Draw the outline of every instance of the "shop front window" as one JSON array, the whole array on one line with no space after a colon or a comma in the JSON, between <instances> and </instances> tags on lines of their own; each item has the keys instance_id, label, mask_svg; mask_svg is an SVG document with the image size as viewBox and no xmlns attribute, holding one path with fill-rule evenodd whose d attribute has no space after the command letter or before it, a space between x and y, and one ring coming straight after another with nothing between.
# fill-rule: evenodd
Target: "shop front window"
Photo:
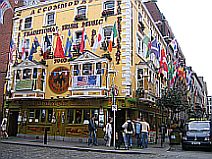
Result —
<instances>
[{"instance_id":1,"label":"shop front window","mask_svg":"<svg viewBox=\"0 0 212 159\"><path fill-rule=\"evenodd\" d=\"M68 123L73 124L74 122L74 109L68 109L67 114L67 119Z\"/></svg>"},{"instance_id":2,"label":"shop front window","mask_svg":"<svg viewBox=\"0 0 212 159\"><path fill-rule=\"evenodd\" d=\"M42 109L41 114L41 122L45 122L46 118L46 110L44 109Z\"/></svg>"},{"instance_id":3,"label":"shop front window","mask_svg":"<svg viewBox=\"0 0 212 159\"><path fill-rule=\"evenodd\" d=\"M76 109L76 124L81 124L82 122L82 110L80 109Z\"/></svg>"}]
</instances>

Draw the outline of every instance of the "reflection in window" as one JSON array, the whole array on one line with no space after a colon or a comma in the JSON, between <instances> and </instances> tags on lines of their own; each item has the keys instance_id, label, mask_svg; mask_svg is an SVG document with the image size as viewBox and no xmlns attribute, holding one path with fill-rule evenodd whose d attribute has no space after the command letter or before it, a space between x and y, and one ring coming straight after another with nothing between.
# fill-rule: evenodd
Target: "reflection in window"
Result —
<instances>
[{"instance_id":1,"label":"reflection in window","mask_svg":"<svg viewBox=\"0 0 212 159\"><path fill-rule=\"evenodd\" d=\"M48 122L51 123L53 110L52 109L48 109Z\"/></svg>"},{"instance_id":2,"label":"reflection in window","mask_svg":"<svg viewBox=\"0 0 212 159\"><path fill-rule=\"evenodd\" d=\"M35 122L39 122L40 114L40 109L36 109L35 112Z\"/></svg>"},{"instance_id":3,"label":"reflection in window","mask_svg":"<svg viewBox=\"0 0 212 159\"><path fill-rule=\"evenodd\" d=\"M82 110L80 109L76 109L76 124L78 124L82 123Z\"/></svg>"},{"instance_id":4,"label":"reflection in window","mask_svg":"<svg viewBox=\"0 0 212 159\"><path fill-rule=\"evenodd\" d=\"M90 118L90 110L89 109L85 109L84 112L84 120L89 120Z\"/></svg>"},{"instance_id":5,"label":"reflection in window","mask_svg":"<svg viewBox=\"0 0 212 159\"><path fill-rule=\"evenodd\" d=\"M42 109L41 116L41 122L45 122L46 116L46 110L44 109Z\"/></svg>"},{"instance_id":6,"label":"reflection in window","mask_svg":"<svg viewBox=\"0 0 212 159\"><path fill-rule=\"evenodd\" d=\"M73 124L74 122L74 109L68 109L67 116L68 123L69 123Z\"/></svg>"},{"instance_id":7,"label":"reflection in window","mask_svg":"<svg viewBox=\"0 0 212 159\"><path fill-rule=\"evenodd\" d=\"M23 72L23 79L31 79L31 71L33 70L29 69L24 69Z\"/></svg>"},{"instance_id":8,"label":"reflection in window","mask_svg":"<svg viewBox=\"0 0 212 159\"><path fill-rule=\"evenodd\" d=\"M29 122L32 122L34 118L35 112L34 114L34 109L30 109L29 114Z\"/></svg>"},{"instance_id":9,"label":"reflection in window","mask_svg":"<svg viewBox=\"0 0 212 159\"><path fill-rule=\"evenodd\" d=\"M46 25L53 25L55 22L55 13L53 12L51 13L47 13L46 16Z\"/></svg>"}]
</instances>

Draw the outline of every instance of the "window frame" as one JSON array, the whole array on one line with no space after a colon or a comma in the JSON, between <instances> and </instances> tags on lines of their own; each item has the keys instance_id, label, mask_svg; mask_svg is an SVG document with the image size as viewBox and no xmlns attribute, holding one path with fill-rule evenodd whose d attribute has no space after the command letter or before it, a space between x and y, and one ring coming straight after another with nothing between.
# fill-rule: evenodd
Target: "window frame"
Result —
<instances>
[{"instance_id":1,"label":"window frame","mask_svg":"<svg viewBox=\"0 0 212 159\"><path fill-rule=\"evenodd\" d=\"M48 11L45 15L45 16L44 20L45 18L44 22L44 26L49 26L56 25L56 12L55 11L51 12L53 11L49 12ZM53 21L53 23L48 23L49 21L49 16L53 14L54 15L54 19L50 21Z\"/></svg>"},{"instance_id":2,"label":"window frame","mask_svg":"<svg viewBox=\"0 0 212 159\"><path fill-rule=\"evenodd\" d=\"M32 29L33 19L33 17L31 16L27 17L24 18L23 29L24 30ZM30 22L26 22L27 18L28 19L31 18L31 21ZM31 25L28 27L26 27L26 25Z\"/></svg>"}]
</instances>

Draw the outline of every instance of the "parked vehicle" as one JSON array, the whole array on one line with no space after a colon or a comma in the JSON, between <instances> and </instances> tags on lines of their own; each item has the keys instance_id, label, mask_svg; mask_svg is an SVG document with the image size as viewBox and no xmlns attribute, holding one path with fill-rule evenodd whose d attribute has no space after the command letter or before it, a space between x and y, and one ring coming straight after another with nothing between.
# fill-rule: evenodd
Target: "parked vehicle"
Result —
<instances>
[{"instance_id":1,"label":"parked vehicle","mask_svg":"<svg viewBox=\"0 0 212 159\"><path fill-rule=\"evenodd\" d=\"M204 148L212 150L212 129L211 122L209 121L189 121L185 126L182 139L182 149L185 150L189 149L190 148Z\"/></svg>"}]
</instances>

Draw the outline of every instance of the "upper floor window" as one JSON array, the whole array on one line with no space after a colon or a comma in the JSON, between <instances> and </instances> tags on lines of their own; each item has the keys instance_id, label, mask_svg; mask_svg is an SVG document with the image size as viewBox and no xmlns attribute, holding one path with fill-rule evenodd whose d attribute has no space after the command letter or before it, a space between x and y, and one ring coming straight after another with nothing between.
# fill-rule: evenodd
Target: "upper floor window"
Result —
<instances>
[{"instance_id":1,"label":"upper floor window","mask_svg":"<svg viewBox=\"0 0 212 159\"><path fill-rule=\"evenodd\" d=\"M137 72L137 87L139 88L143 88L143 69L138 69Z\"/></svg>"},{"instance_id":2,"label":"upper floor window","mask_svg":"<svg viewBox=\"0 0 212 159\"><path fill-rule=\"evenodd\" d=\"M141 54L142 52L142 47L143 43L141 38L138 34L137 36L137 54Z\"/></svg>"},{"instance_id":3,"label":"upper floor window","mask_svg":"<svg viewBox=\"0 0 212 159\"><path fill-rule=\"evenodd\" d=\"M78 44L81 42L82 35L82 31L78 31L76 32L75 33L75 43Z\"/></svg>"},{"instance_id":4,"label":"upper floor window","mask_svg":"<svg viewBox=\"0 0 212 159\"><path fill-rule=\"evenodd\" d=\"M82 20L86 19L86 6L81 6L77 8L77 15L75 16L75 20Z\"/></svg>"},{"instance_id":5,"label":"upper floor window","mask_svg":"<svg viewBox=\"0 0 212 159\"><path fill-rule=\"evenodd\" d=\"M32 17L27 17L29 18L25 18L24 25L24 29L28 29L32 28Z\"/></svg>"},{"instance_id":6,"label":"upper floor window","mask_svg":"<svg viewBox=\"0 0 212 159\"><path fill-rule=\"evenodd\" d=\"M114 15L115 6L115 2L112 0L111 0L104 2L103 7L102 17L103 16L109 16Z\"/></svg>"},{"instance_id":7,"label":"upper floor window","mask_svg":"<svg viewBox=\"0 0 212 159\"><path fill-rule=\"evenodd\" d=\"M45 23L47 26L50 25L54 25L55 23L55 13L53 12L48 13L46 15L46 19Z\"/></svg>"}]
</instances>

